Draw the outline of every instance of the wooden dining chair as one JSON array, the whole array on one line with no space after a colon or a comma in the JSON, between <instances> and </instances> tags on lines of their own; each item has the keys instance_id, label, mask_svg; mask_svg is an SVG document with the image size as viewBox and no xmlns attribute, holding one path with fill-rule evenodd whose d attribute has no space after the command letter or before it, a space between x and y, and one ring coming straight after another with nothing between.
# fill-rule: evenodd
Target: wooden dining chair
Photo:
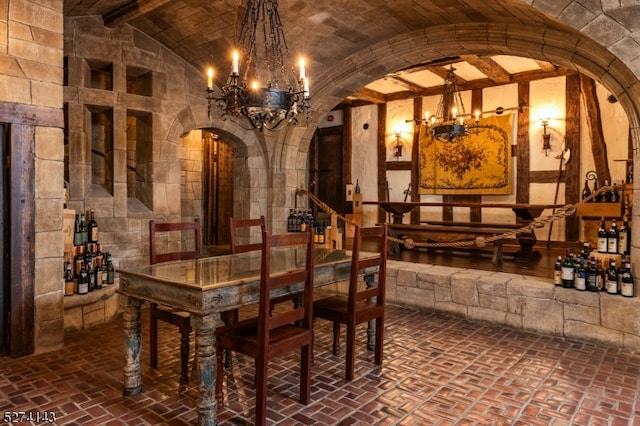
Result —
<instances>
[{"instance_id":1,"label":"wooden dining chair","mask_svg":"<svg viewBox=\"0 0 640 426\"><path fill-rule=\"evenodd\" d=\"M231 254L243 253L262 249L262 234L265 230L265 221L264 216L260 216L260 218L240 219L229 218L229 234L230 250ZM245 237L249 239L251 228L259 227L259 233L260 241L241 244L239 242L239 233L245 230L248 232ZM227 311L221 312L221 320L227 325L238 321L239 315L239 309L235 308ZM230 368L232 365L232 359L228 351L225 351L225 367Z\"/></svg>"},{"instance_id":2,"label":"wooden dining chair","mask_svg":"<svg viewBox=\"0 0 640 426\"><path fill-rule=\"evenodd\" d=\"M355 227L348 295L341 294L319 299L314 302L314 317L328 320L333 322L333 354L339 355L340 324L346 324L346 380L351 381L354 376L356 326L362 323L366 323L370 320L375 320L375 364L381 365L383 354L383 342L385 303L386 261L387 256L387 225L372 227ZM360 278L365 268L378 267L378 275L377 285L370 287L365 285ZM360 255L364 241L375 243L377 248L375 257L361 260Z\"/></svg>"},{"instance_id":3,"label":"wooden dining chair","mask_svg":"<svg viewBox=\"0 0 640 426\"><path fill-rule=\"evenodd\" d=\"M195 259L199 258L201 254L200 222L198 217L191 222L159 223L154 220L149 221L150 265L169 261ZM181 335L180 352L181 366L180 385L186 385L188 381L188 367L191 326L189 313L171 308L167 306L152 303L150 307L150 364L153 369L158 368L158 321L163 321L178 327ZM158 252L158 234L176 233L174 232L182 232L180 244L185 245L189 241L189 234L192 233L193 243L193 249L187 250Z\"/></svg>"},{"instance_id":4,"label":"wooden dining chair","mask_svg":"<svg viewBox=\"0 0 640 426\"><path fill-rule=\"evenodd\" d=\"M264 425L266 421L268 361L274 358L299 349L300 353L300 381L299 398L301 403L306 404L310 401L310 383L313 340L312 311L314 255L313 232L293 233L273 235L264 230L263 234L258 316L220 327L216 331L216 381L215 394L219 404L223 404L223 350L232 350L254 358L256 368L255 379L256 396L255 417L255 425ZM304 265L291 268L284 272L272 272L271 258L275 249L305 246L306 250ZM302 284L303 303L299 306L284 304L271 312L271 292L281 288Z\"/></svg>"}]
</instances>

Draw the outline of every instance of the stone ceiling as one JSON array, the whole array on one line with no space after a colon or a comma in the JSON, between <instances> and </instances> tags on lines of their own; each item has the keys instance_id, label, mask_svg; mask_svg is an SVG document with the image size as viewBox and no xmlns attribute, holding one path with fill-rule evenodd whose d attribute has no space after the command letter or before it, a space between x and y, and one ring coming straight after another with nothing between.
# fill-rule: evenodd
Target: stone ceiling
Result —
<instances>
[{"instance_id":1,"label":"stone ceiling","mask_svg":"<svg viewBox=\"0 0 640 426\"><path fill-rule=\"evenodd\" d=\"M444 0L396 0L392 2L377 0L338 0L333 1L287 0L278 3L292 59L303 53L307 58L310 77L324 64L333 63L386 39L430 27L478 22L509 23L537 23L545 27L562 27L558 23L519 1L475 0L458 1ZM228 57L244 14L245 2L238 0L133 0L78 0L64 2L66 16L101 15L107 25L113 27L125 23L132 25L165 45L198 69L216 68L218 75L223 75L229 67ZM549 62L518 58L508 55L467 55L443 58L427 63L409 63L403 68L387 74L383 79L374 82L364 81L363 88L347 98L375 102L381 102L409 96L424 95L440 90L447 66L455 65L461 89L473 81L482 85L504 84L514 79L513 74L557 73L557 67Z\"/></svg>"}]
</instances>

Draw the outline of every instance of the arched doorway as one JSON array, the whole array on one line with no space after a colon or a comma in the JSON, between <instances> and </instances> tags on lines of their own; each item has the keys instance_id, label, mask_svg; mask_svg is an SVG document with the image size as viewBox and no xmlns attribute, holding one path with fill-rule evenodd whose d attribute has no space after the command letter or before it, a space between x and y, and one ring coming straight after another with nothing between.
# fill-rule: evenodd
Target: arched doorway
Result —
<instances>
[{"instance_id":1,"label":"arched doorway","mask_svg":"<svg viewBox=\"0 0 640 426\"><path fill-rule=\"evenodd\" d=\"M203 231L203 245L227 245L229 241L228 219L233 215L233 151L231 145L216 133L210 130L203 130L202 134L203 150Z\"/></svg>"}]
</instances>

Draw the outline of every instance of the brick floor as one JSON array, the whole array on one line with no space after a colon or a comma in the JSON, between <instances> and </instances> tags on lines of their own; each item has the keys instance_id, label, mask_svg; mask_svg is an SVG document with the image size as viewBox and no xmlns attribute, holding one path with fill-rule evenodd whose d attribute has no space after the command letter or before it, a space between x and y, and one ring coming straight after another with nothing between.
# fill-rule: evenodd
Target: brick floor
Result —
<instances>
[{"instance_id":1,"label":"brick floor","mask_svg":"<svg viewBox=\"0 0 640 426\"><path fill-rule=\"evenodd\" d=\"M364 349L365 327L361 327L358 337L362 344L356 354L356 380L345 382L343 360L332 355L329 323L317 319L311 403L306 406L297 403L298 387L297 355L283 357L270 364L268 418L274 425L640 425L640 354L591 344L532 334L504 327L475 323L456 317L416 311L390 306L387 314L384 365L377 368L372 362L373 354ZM59 351L16 359L0 358L0 413L53 411L59 425L173 425L192 424L195 420L196 393L193 386L179 387L178 331L167 325L161 325L160 367L156 371L149 368L148 347L144 343L142 360L144 393L133 397L122 397L123 338L120 319L106 325L67 334L65 347ZM253 361L240 355L226 375L225 405L219 408L219 424L241 425L250 424L253 417ZM146 309L143 340L147 332Z\"/></svg>"}]
</instances>

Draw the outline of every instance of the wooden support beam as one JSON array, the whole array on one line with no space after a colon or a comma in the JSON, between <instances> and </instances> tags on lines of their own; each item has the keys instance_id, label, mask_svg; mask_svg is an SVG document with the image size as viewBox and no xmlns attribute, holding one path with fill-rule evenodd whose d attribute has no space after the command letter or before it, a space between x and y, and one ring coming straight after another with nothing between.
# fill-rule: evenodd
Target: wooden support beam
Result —
<instances>
[{"instance_id":1,"label":"wooden support beam","mask_svg":"<svg viewBox=\"0 0 640 426\"><path fill-rule=\"evenodd\" d=\"M608 165L608 159L606 143L605 143L603 130L601 126L601 117L595 82L590 78L584 75L580 75L580 86L586 109L586 114L587 128L590 137L596 172L601 183L603 183L605 179L610 181L610 173Z\"/></svg>"},{"instance_id":2,"label":"wooden support beam","mask_svg":"<svg viewBox=\"0 0 640 426\"><path fill-rule=\"evenodd\" d=\"M517 134L517 169L516 192L516 203L529 203L529 198L530 171L529 164L530 149L529 146L529 123L530 119L528 113L518 113ZM518 84L518 105L529 105L529 82L522 82Z\"/></svg>"},{"instance_id":3,"label":"wooden support beam","mask_svg":"<svg viewBox=\"0 0 640 426\"><path fill-rule=\"evenodd\" d=\"M414 126L414 133L411 157L413 167L411 169L411 195L410 200L414 202L420 201L420 197L418 189L419 181L419 126ZM419 117L423 116L422 98L414 98L413 107L414 113L414 117ZM414 209L410 214L410 223L417 224L420 222L420 209Z\"/></svg>"},{"instance_id":4,"label":"wooden support beam","mask_svg":"<svg viewBox=\"0 0 640 426\"><path fill-rule=\"evenodd\" d=\"M570 150L570 159L566 162L565 203L576 204L580 199L580 187L581 183L580 170L581 155L580 148L580 76L575 75L566 77L566 125L565 144L566 148ZM565 219L565 241L579 241L579 234L580 221L576 214Z\"/></svg>"},{"instance_id":5,"label":"wooden support beam","mask_svg":"<svg viewBox=\"0 0 640 426\"><path fill-rule=\"evenodd\" d=\"M487 76L491 80L500 84L505 84L511 82L511 74L505 69L492 59L488 57L482 57L475 55L465 55L461 57L464 60Z\"/></svg>"},{"instance_id":6,"label":"wooden support beam","mask_svg":"<svg viewBox=\"0 0 640 426\"><path fill-rule=\"evenodd\" d=\"M385 193L386 175L386 143L385 139L386 129L386 123L387 107L386 103L378 105L377 109L378 115L377 149L378 161L377 160L378 168L378 200L387 200L387 194ZM382 223L386 222L386 213L382 208L378 208L378 222Z\"/></svg>"}]
</instances>

